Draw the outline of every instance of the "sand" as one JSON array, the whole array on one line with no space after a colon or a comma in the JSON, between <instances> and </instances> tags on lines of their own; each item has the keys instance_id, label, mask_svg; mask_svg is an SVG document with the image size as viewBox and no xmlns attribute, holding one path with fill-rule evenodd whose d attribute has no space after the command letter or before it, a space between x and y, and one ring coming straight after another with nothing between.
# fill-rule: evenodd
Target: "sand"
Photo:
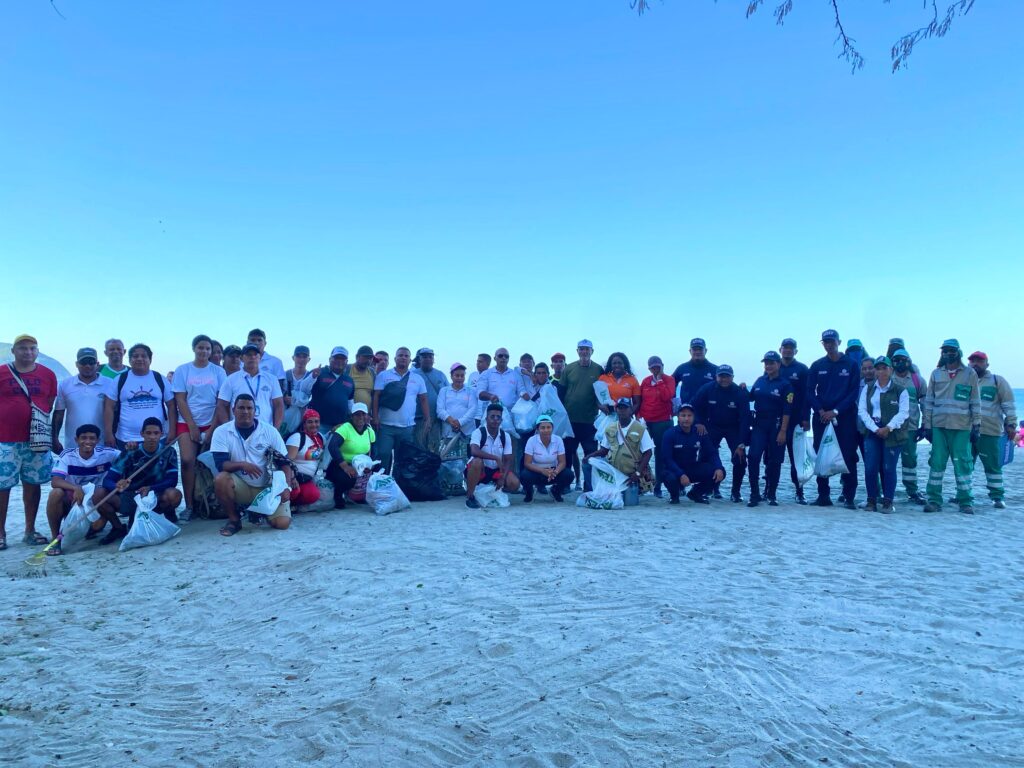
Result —
<instances>
[{"instance_id":1,"label":"sand","mask_svg":"<svg viewBox=\"0 0 1024 768\"><path fill-rule=\"evenodd\" d=\"M1024 566L1022 562L1022 465L1009 466L1010 509L997 512L980 495L977 515L968 518L949 507L932 516L902 504L894 516L784 504L750 510L722 500L707 508L645 499L640 508L603 512L556 505L547 497L499 511L470 511L459 498L380 518L362 509L300 516L287 533L249 527L230 540L216 536L217 522L195 522L168 544L121 554L90 544L46 564L46 578L17 578L28 548L14 542L0 557L6 578L0 634L0 742L5 765L275 766L279 765L428 766L479 765L546 766L1024 766ZM17 532L21 514L15 510L7 531Z\"/></svg>"}]
</instances>

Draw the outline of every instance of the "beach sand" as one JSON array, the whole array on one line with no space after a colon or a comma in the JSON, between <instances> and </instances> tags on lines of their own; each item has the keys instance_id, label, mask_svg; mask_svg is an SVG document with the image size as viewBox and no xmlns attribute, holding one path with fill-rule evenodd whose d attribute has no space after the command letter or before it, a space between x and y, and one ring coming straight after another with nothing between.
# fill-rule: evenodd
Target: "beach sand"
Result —
<instances>
[{"instance_id":1,"label":"beach sand","mask_svg":"<svg viewBox=\"0 0 1024 768\"><path fill-rule=\"evenodd\" d=\"M399 766L505 765L520 766L1024 766L1024 567L1022 563L1024 476L1020 462L1008 466L1009 509L992 510L976 477L978 515L964 517L951 505L933 516L901 503L894 515L795 506L787 478L781 507L752 510L720 500L709 507L644 499L640 508L595 512L546 498L496 511L467 510L461 497L381 518L363 508L300 516L286 533L248 527L230 540L217 536L217 522L195 522L168 544L121 554L90 542L45 564L46 578L20 578L20 567L32 550L17 542L21 512L12 508L10 549L0 555L6 578L2 602L0 724L3 763L13 766L147 765L220 766L334 765Z\"/></svg>"}]
</instances>

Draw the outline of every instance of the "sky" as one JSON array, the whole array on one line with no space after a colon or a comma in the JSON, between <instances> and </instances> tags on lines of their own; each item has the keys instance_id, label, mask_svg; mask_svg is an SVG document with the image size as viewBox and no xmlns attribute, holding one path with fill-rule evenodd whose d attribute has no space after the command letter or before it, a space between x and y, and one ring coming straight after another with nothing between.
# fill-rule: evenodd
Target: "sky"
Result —
<instances>
[{"instance_id":1,"label":"sky","mask_svg":"<svg viewBox=\"0 0 1024 768\"><path fill-rule=\"evenodd\" d=\"M33 332L43 351L72 367L75 349L116 337L149 343L161 371L187 361L195 333L238 344L252 326L266 330L269 351L287 359L296 344L307 344L322 363L332 346L433 347L439 366L503 346L546 359L588 337L599 361L624 350L640 374L655 353L671 368L686 359L691 337L707 339L709 360L734 365L739 379L756 377L762 353L795 336L805 363L821 356L820 332L828 327L880 354L891 336L903 336L914 359L930 368L945 337L989 353L993 369L1024 387L1020 347L1024 193L1024 74L1016 31L1024 25L1024 2L981 2L941 40L921 44L905 71L890 74L889 48L898 36L927 22L919 0L845 0L843 19L868 61L857 75L837 55L829 3L798 0L784 27L776 27L769 8L745 19L746 0L666 0L639 18L626 0L480 2L107 2L57 1L63 20L45 0L25 0L0 10L0 252L6 272L0 338Z\"/></svg>"}]
</instances>

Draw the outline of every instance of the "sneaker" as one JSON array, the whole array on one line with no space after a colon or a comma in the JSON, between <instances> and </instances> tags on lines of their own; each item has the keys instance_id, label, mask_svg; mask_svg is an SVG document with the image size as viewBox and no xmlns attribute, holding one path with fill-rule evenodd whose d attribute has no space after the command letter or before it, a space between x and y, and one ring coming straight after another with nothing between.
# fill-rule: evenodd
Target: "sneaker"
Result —
<instances>
[{"instance_id":1,"label":"sneaker","mask_svg":"<svg viewBox=\"0 0 1024 768\"><path fill-rule=\"evenodd\" d=\"M760 495L754 492L747 503L747 507L753 508L758 506L761 500Z\"/></svg>"},{"instance_id":2,"label":"sneaker","mask_svg":"<svg viewBox=\"0 0 1024 768\"><path fill-rule=\"evenodd\" d=\"M551 489L551 496L555 502L563 502L563 496L561 490L557 487L553 486Z\"/></svg>"},{"instance_id":3,"label":"sneaker","mask_svg":"<svg viewBox=\"0 0 1024 768\"><path fill-rule=\"evenodd\" d=\"M663 498L663 492L661 488L658 488L654 490L654 496L659 499Z\"/></svg>"},{"instance_id":4,"label":"sneaker","mask_svg":"<svg viewBox=\"0 0 1024 768\"><path fill-rule=\"evenodd\" d=\"M191 521L193 514L193 510L189 508L185 508L178 516L178 524L183 525L187 524Z\"/></svg>"},{"instance_id":5,"label":"sneaker","mask_svg":"<svg viewBox=\"0 0 1024 768\"><path fill-rule=\"evenodd\" d=\"M766 496L769 506L775 507L779 506L776 498L774 494Z\"/></svg>"},{"instance_id":6,"label":"sneaker","mask_svg":"<svg viewBox=\"0 0 1024 768\"><path fill-rule=\"evenodd\" d=\"M128 532L128 528L123 525L112 530L98 542L101 545L107 545L112 544L124 538Z\"/></svg>"},{"instance_id":7,"label":"sneaker","mask_svg":"<svg viewBox=\"0 0 1024 768\"><path fill-rule=\"evenodd\" d=\"M921 493L917 492L913 494L908 494L908 502L918 505L923 506L927 504L927 500Z\"/></svg>"},{"instance_id":8,"label":"sneaker","mask_svg":"<svg viewBox=\"0 0 1024 768\"><path fill-rule=\"evenodd\" d=\"M974 515L974 509L971 504L965 504L960 506L960 512L965 514Z\"/></svg>"},{"instance_id":9,"label":"sneaker","mask_svg":"<svg viewBox=\"0 0 1024 768\"><path fill-rule=\"evenodd\" d=\"M719 490L715 489L712 495L713 499L722 499L723 497Z\"/></svg>"},{"instance_id":10,"label":"sneaker","mask_svg":"<svg viewBox=\"0 0 1024 768\"><path fill-rule=\"evenodd\" d=\"M799 505L807 505L807 502L805 498L802 490L798 489L796 495L796 503Z\"/></svg>"},{"instance_id":11,"label":"sneaker","mask_svg":"<svg viewBox=\"0 0 1024 768\"><path fill-rule=\"evenodd\" d=\"M1005 509L1006 505L1002 499L998 499L993 502L994 508L999 509Z\"/></svg>"},{"instance_id":12,"label":"sneaker","mask_svg":"<svg viewBox=\"0 0 1024 768\"><path fill-rule=\"evenodd\" d=\"M837 503L841 504L845 504L846 503L846 499L845 494L840 494L838 498L837 499Z\"/></svg>"},{"instance_id":13,"label":"sneaker","mask_svg":"<svg viewBox=\"0 0 1024 768\"><path fill-rule=\"evenodd\" d=\"M581 484L577 482L574 487L574 490L578 492L582 491L583 489Z\"/></svg>"},{"instance_id":14,"label":"sneaker","mask_svg":"<svg viewBox=\"0 0 1024 768\"><path fill-rule=\"evenodd\" d=\"M940 508L939 505L929 501L927 501L924 506L923 511L927 513L934 513L939 512Z\"/></svg>"},{"instance_id":15,"label":"sneaker","mask_svg":"<svg viewBox=\"0 0 1024 768\"><path fill-rule=\"evenodd\" d=\"M877 503L875 499L868 499L864 504L864 510L871 512L877 512L878 510Z\"/></svg>"},{"instance_id":16,"label":"sneaker","mask_svg":"<svg viewBox=\"0 0 1024 768\"><path fill-rule=\"evenodd\" d=\"M472 509L479 509L480 506L476 499L472 496L468 496L465 503L466 507Z\"/></svg>"},{"instance_id":17,"label":"sneaker","mask_svg":"<svg viewBox=\"0 0 1024 768\"><path fill-rule=\"evenodd\" d=\"M739 492L735 493L731 493L730 498L731 502L736 503L740 503L744 502Z\"/></svg>"},{"instance_id":18,"label":"sneaker","mask_svg":"<svg viewBox=\"0 0 1024 768\"><path fill-rule=\"evenodd\" d=\"M854 500L846 500L843 504L844 508L850 510L856 510L857 506Z\"/></svg>"},{"instance_id":19,"label":"sneaker","mask_svg":"<svg viewBox=\"0 0 1024 768\"><path fill-rule=\"evenodd\" d=\"M686 494L689 499L695 503L700 504L708 505L710 503L707 497L702 495L699 495L691 491Z\"/></svg>"},{"instance_id":20,"label":"sneaker","mask_svg":"<svg viewBox=\"0 0 1024 768\"><path fill-rule=\"evenodd\" d=\"M526 485L524 489L524 503L529 503L533 501L534 495L534 485Z\"/></svg>"},{"instance_id":21,"label":"sneaker","mask_svg":"<svg viewBox=\"0 0 1024 768\"><path fill-rule=\"evenodd\" d=\"M947 503L952 504L958 503L957 502L956 496L953 496L947 499Z\"/></svg>"},{"instance_id":22,"label":"sneaker","mask_svg":"<svg viewBox=\"0 0 1024 768\"><path fill-rule=\"evenodd\" d=\"M669 501L669 504L679 504L680 502L679 498L677 497L671 497Z\"/></svg>"},{"instance_id":23,"label":"sneaker","mask_svg":"<svg viewBox=\"0 0 1024 768\"><path fill-rule=\"evenodd\" d=\"M879 510L882 514L891 514L893 511L893 502L890 500L883 500L882 504Z\"/></svg>"},{"instance_id":24,"label":"sneaker","mask_svg":"<svg viewBox=\"0 0 1024 768\"><path fill-rule=\"evenodd\" d=\"M814 503L815 506L824 507L829 507L833 506L833 503L829 497L819 495Z\"/></svg>"}]
</instances>

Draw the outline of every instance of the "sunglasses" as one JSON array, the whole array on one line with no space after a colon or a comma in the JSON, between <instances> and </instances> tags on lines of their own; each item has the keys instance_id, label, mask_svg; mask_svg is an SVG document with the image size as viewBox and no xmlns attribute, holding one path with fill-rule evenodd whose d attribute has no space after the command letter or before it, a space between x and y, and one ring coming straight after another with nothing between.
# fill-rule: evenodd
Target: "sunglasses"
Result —
<instances>
[{"instance_id":1,"label":"sunglasses","mask_svg":"<svg viewBox=\"0 0 1024 768\"><path fill-rule=\"evenodd\" d=\"M508 359L510 355L506 354L499 354L494 357L501 359Z\"/></svg>"}]
</instances>

